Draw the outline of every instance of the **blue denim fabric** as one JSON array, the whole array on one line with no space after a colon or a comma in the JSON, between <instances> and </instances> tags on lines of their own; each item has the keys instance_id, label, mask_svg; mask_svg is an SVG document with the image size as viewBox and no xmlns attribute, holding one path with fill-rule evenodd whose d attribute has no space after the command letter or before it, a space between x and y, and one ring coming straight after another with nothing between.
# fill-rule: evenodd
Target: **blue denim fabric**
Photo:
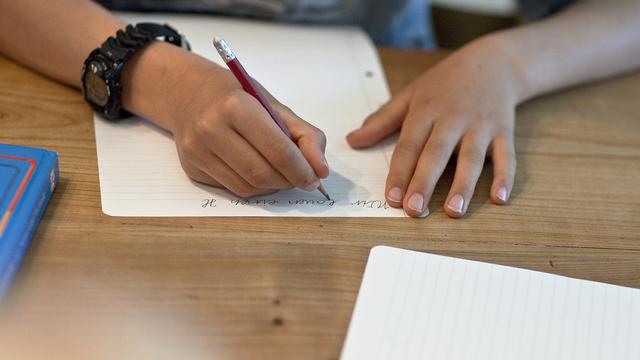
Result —
<instances>
[{"instance_id":1,"label":"blue denim fabric","mask_svg":"<svg viewBox=\"0 0 640 360\"><path fill-rule=\"evenodd\" d=\"M572 0L518 0L519 4L520 12L525 19L530 21L539 19L552 14L556 12L561 10L572 2Z\"/></svg>"},{"instance_id":2,"label":"blue denim fabric","mask_svg":"<svg viewBox=\"0 0 640 360\"><path fill-rule=\"evenodd\" d=\"M342 24L351 24L360 26L367 31L378 45L402 48L414 48L429 49L437 47L433 34L429 0L97 0L108 8L115 10L144 11L161 11L207 13L222 15L250 17L276 21L291 22ZM572 0L519 0L520 8L525 19L534 20L548 15L561 9Z\"/></svg>"}]
</instances>

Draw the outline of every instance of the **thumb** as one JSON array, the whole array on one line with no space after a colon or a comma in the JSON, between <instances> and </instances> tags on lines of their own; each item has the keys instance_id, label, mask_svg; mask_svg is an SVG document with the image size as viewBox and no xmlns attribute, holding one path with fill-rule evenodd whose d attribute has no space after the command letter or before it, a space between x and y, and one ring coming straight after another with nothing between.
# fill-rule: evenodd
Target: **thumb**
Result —
<instances>
[{"instance_id":1,"label":"thumb","mask_svg":"<svg viewBox=\"0 0 640 360\"><path fill-rule=\"evenodd\" d=\"M347 135L347 142L354 148L361 148L373 145L384 139L398 130L402 123L408 110L410 97L411 92L406 89L402 93L392 99L375 112L367 117L361 127L353 131Z\"/></svg>"}]
</instances>

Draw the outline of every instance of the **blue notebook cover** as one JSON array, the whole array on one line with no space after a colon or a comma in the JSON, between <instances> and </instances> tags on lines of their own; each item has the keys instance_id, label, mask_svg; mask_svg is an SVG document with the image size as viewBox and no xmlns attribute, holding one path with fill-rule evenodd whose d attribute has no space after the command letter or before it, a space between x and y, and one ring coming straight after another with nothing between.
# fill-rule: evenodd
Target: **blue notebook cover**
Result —
<instances>
[{"instance_id":1,"label":"blue notebook cover","mask_svg":"<svg viewBox=\"0 0 640 360\"><path fill-rule=\"evenodd\" d=\"M0 301L9 287L21 262L58 180L58 162L56 153L42 149L0 144Z\"/></svg>"}]
</instances>

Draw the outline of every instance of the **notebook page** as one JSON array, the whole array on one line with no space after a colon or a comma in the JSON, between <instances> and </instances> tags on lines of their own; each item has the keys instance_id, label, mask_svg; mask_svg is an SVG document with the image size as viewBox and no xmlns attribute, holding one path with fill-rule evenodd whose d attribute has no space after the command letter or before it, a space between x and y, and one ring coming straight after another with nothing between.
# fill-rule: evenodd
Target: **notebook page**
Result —
<instances>
[{"instance_id":1,"label":"notebook page","mask_svg":"<svg viewBox=\"0 0 640 360\"><path fill-rule=\"evenodd\" d=\"M342 360L411 359L491 360L524 359L602 359L633 360L640 359L640 290L509 267L382 246L377 246L371 251L341 357Z\"/></svg>"},{"instance_id":2,"label":"notebook page","mask_svg":"<svg viewBox=\"0 0 640 360\"><path fill-rule=\"evenodd\" d=\"M308 27L229 19L208 16L120 13L121 17L131 23L146 21L168 23L186 36L195 52L222 65L221 61L211 42L214 35L226 38L249 73L263 84L272 94L306 120L324 131L328 139L326 153L332 174L323 181L333 200L328 202L319 192L307 192L296 189L244 200L224 191L193 182L182 171L171 134L142 119L133 119L112 123L94 116L103 212L116 216L404 216L400 210L389 208L384 199L384 186L389 164L390 143L362 151L351 150L344 137L360 125L365 117L389 98L386 80L372 43L362 31L349 27Z\"/></svg>"}]
</instances>

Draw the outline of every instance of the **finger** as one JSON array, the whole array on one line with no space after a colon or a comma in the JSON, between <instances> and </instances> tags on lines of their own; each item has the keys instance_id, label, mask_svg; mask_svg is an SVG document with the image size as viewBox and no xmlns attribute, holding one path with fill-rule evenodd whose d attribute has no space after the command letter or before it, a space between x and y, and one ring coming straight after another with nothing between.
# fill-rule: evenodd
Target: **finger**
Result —
<instances>
[{"instance_id":1,"label":"finger","mask_svg":"<svg viewBox=\"0 0 640 360\"><path fill-rule=\"evenodd\" d=\"M463 216L466 212L471 199L479 177L482 171L485 160L487 148L489 142L488 135L482 134L469 133L463 137L460 146L454 179L449 194L445 203L445 212L450 216L456 218Z\"/></svg>"},{"instance_id":2,"label":"finger","mask_svg":"<svg viewBox=\"0 0 640 360\"><path fill-rule=\"evenodd\" d=\"M277 105L277 109L283 120L290 131L293 138L304 157L311 166L315 173L320 178L326 178L329 174L329 166L325 156L326 142L325 134L320 130L302 119L289 109L281 105Z\"/></svg>"},{"instance_id":3,"label":"finger","mask_svg":"<svg viewBox=\"0 0 640 360\"><path fill-rule=\"evenodd\" d=\"M424 217L429 214L428 205L436 184L443 172L451 156L453 151L461 136L462 128L445 125L445 122L439 122L434 125L430 136L420 156L414 173L403 200L403 207L408 215L414 217Z\"/></svg>"},{"instance_id":4,"label":"finger","mask_svg":"<svg viewBox=\"0 0 640 360\"><path fill-rule=\"evenodd\" d=\"M275 192L275 189L260 189L255 187L248 183L230 167L216 155L210 152L203 144L192 141L186 141L182 140L179 149L179 155L183 167L189 176L193 176L196 181L200 181L215 186L222 186L236 195L244 198L253 196L266 194ZM203 181L202 180L214 179L214 182Z\"/></svg>"},{"instance_id":5,"label":"finger","mask_svg":"<svg viewBox=\"0 0 640 360\"><path fill-rule=\"evenodd\" d=\"M385 190L386 198L389 204L394 207L402 207L404 195L415 171L418 160L426 142L433 123L433 115L426 106L421 105L412 108L408 113L397 143L394 149L386 182Z\"/></svg>"},{"instance_id":6,"label":"finger","mask_svg":"<svg viewBox=\"0 0 640 360\"><path fill-rule=\"evenodd\" d=\"M203 172L212 177L224 187L239 197L245 198L273 193L277 191L277 189L272 189L258 188L248 183L243 177L238 174L221 159L212 153L206 164L200 163L200 168Z\"/></svg>"},{"instance_id":7,"label":"finger","mask_svg":"<svg viewBox=\"0 0 640 360\"><path fill-rule=\"evenodd\" d=\"M513 187L516 168L516 160L513 139L511 135L497 136L492 143L491 156L493 164L493 173L494 178L491 188L490 199L496 204L505 204L508 200Z\"/></svg>"},{"instance_id":8,"label":"finger","mask_svg":"<svg viewBox=\"0 0 640 360\"><path fill-rule=\"evenodd\" d=\"M295 143L287 137L256 100L247 103L245 117L236 117L233 126L241 136L257 150L271 166L277 170L288 182L296 187L310 191L315 191L319 185L319 180L314 170Z\"/></svg>"},{"instance_id":9,"label":"finger","mask_svg":"<svg viewBox=\"0 0 640 360\"><path fill-rule=\"evenodd\" d=\"M189 161L181 158L181 164L183 169L188 176L193 180L197 182L216 187L225 187L216 180L201 170Z\"/></svg>"},{"instance_id":10,"label":"finger","mask_svg":"<svg viewBox=\"0 0 640 360\"><path fill-rule=\"evenodd\" d=\"M325 156L326 142L326 138L323 132L314 126L300 118L297 114L274 98L260 83L256 82L257 85L269 99L272 105L281 117L291 134L294 141L311 167L319 178L326 178L329 174L329 166Z\"/></svg>"},{"instance_id":11,"label":"finger","mask_svg":"<svg viewBox=\"0 0 640 360\"><path fill-rule=\"evenodd\" d=\"M370 146L375 144L397 131L400 127L408 111L411 92L408 88L392 99L375 112L367 117L361 127L353 131L347 135L347 140L351 147L356 148L361 148Z\"/></svg>"},{"instance_id":12,"label":"finger","mask_svg":"<svg viewBox=\"0 0 640 360\"><path fill-rule=\"evenodd\" d=\"M218 137L213 141L209 142L208 145L212 152L221 159L251 186L260 189L288 189L293 186L250 144L239 134L235 130L225 132L223 137Z\"/></svg>"}]
</instances>

